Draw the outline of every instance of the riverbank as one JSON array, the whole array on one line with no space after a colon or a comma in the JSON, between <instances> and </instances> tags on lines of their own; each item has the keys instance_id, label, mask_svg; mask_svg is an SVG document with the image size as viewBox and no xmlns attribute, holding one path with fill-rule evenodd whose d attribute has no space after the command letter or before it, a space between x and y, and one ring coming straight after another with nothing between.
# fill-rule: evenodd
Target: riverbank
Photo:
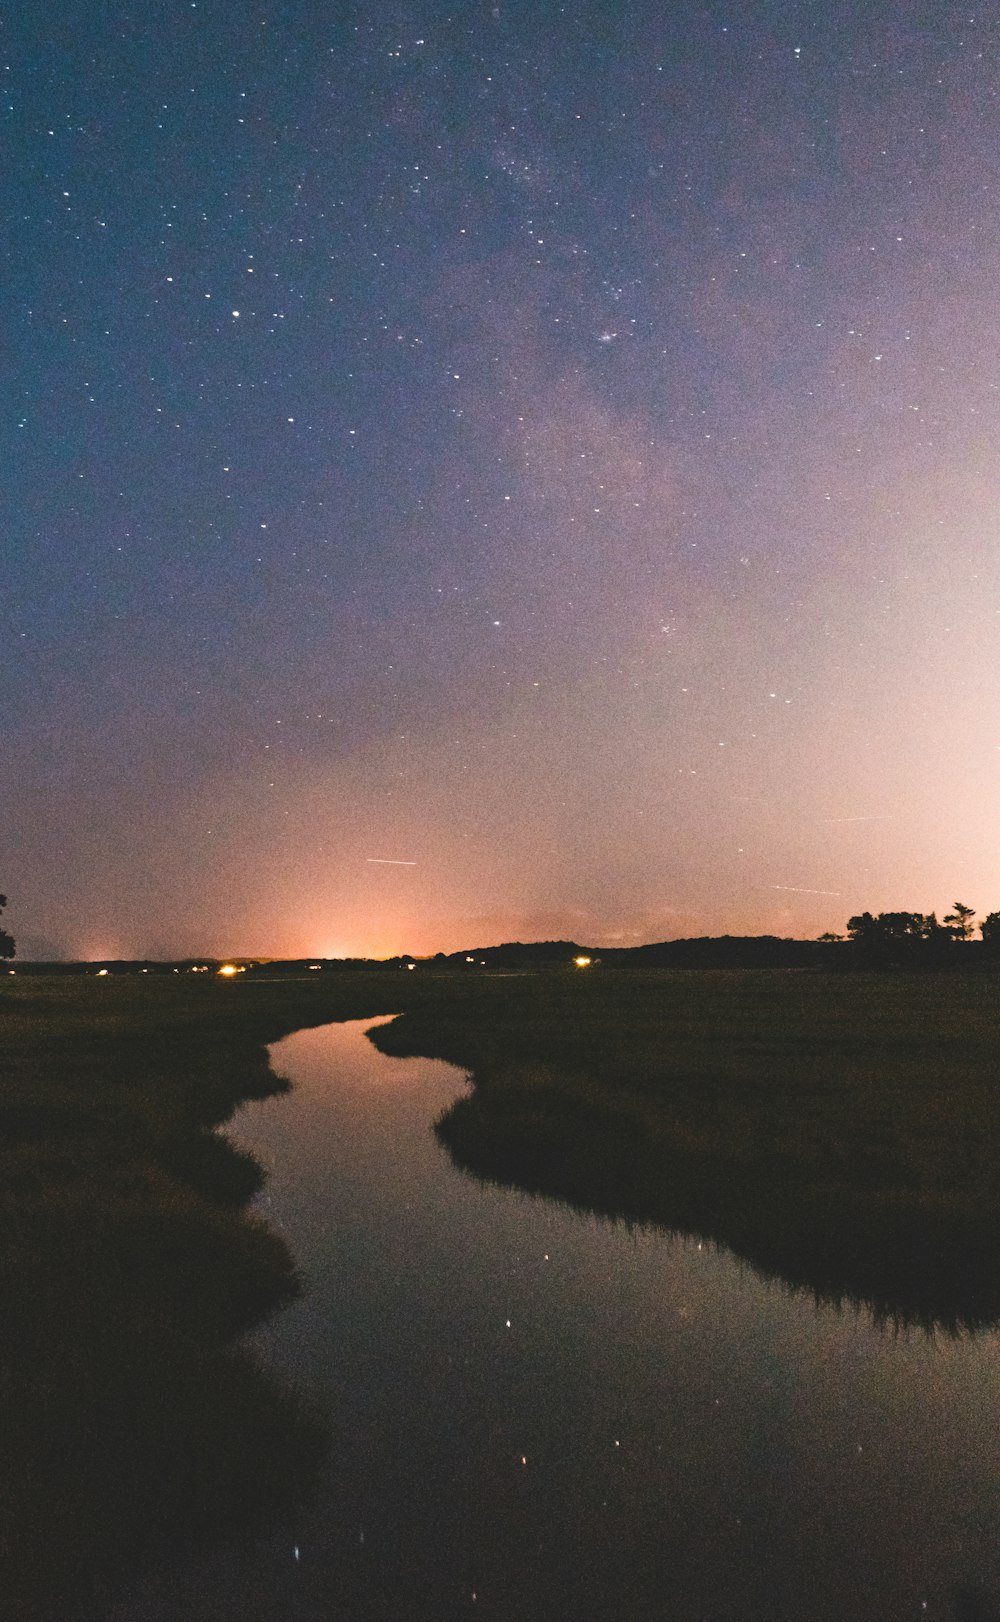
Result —
<instances>
[{"instance_id":1,"label":"riverbank","mask_svg":"<svg viewBox=\"0 0 1000 1622\"><path fill-rule=\"evenodd\" d=\"M11 1616L47 1615L42 1598L196 1536L208 1538L274 1513L308 1490L323 1468L324 1424L238 1345L239 1334L293 1299L301 1284L285 1245L246 1210L262 1173L214 1132L241 1102L279 1090L265 1047L296 1028L400 1012L374 1039L383 1052L445 1058L469 1070L475 1085L438 1122L439 1136L464 1170L627 1220L678 1229L714 1240L790 1285L869 1308L879 1317L964 1332L1000 1322L1000 1021L992 974L832 974L773 971L609 973L571 970L545 975L386 973L227 982L210 977L7 979L0 984L0 1197L6 1241L0 1264L7 1313L0 1335L3 1378L0 1579Z\"/></svg>"},{"instance_id":2,"label":"riverbank","mask_svg":"<svg viewBox=\"0 0 1000 1622\"><path fill-rule=\"evenodd\" d=\"M301 1284L286 1246L245 1208L262 1181L260 1168L213 1131L244 1100L266 1097L284 1085L270 1072L265 1044L300 1026L344 1017L343 999L334 988L243 986L135 979L30 980L9 977L0 990L0 1200L4 1244L0 1250L2 1411L0 1436L0 1614L19 1618L65 1614L66 1595L80 1596L100 1575L174 1547L186 1537L210 1537L272 1514L308 1490L322 1465L326 1444L322 1420L237 1342L240 1335L294 1298ZM391 1011L392 1001L374 989L352 995L350 1012Z\"/></svg>"},{"instance_id":3,"label":"riverbank","mask_svg":"<svg viewBox=\"0 0 1000 1622\"><path fill-rule=\"evenodd\" d=\"M723 1244L762 1272L828 1301L867 1308L880 1320L962 1332L1000 1323L1000 1006L993 974L721 971L599 975L494 981L473 1000L415 1011L376 1033L383 1051L443 1057L470 1070L475 1087L438 1121L437 1133L459 1166L471 1173L634 1223L653 1223Z\"/></svg>"}]
</instances>

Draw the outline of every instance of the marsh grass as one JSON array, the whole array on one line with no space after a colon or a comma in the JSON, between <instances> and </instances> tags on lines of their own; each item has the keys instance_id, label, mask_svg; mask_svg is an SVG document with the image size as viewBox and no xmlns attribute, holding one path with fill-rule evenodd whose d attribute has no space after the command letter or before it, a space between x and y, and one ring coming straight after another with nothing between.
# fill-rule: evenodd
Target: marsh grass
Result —
<instances>
[{"instance_id":1,"label":"marsh grass","mask_svg":"<svg viewBox=\"0 0 1000 1622\"><path fill-rule=\"evenodd\" d=\"M0 1616L60 1618L101 1580L190 1540L248 1527L308 1494L320 1477L327 1446L325 1422L238 1343L238 1337L295 1298L302 1285L286 1245L245 1207L264 1179L258 1163L213 1131L239 1103L288 1088L270 1069L264 1044L292 1029L354 1012L383 1011L306 985L236 987L89 977L50 980L9 978L0 987L0 1375Z\"/></svg>"},{"instance_id":2,"label":"marsh grass","mask_svg":"<svg viewBox=\"0 0 1000 1622\"><path fill-rule=\"evenodd\" d=\"M372 1037L386 1052L430 1052L467 1067L474 1085L437 1123L437 1134L460 1167L481 1178L519 1187L630 1222L651 1223L724 1245L763 1272L822 1300L868 1308L879 1321L966 1333L1000 1322L1000 988L992 974L844 974L785 971L708 971L556 976L494 984L471 1003L414 1011Z\"/></svg>"},{"instance_id":3,"label":"marsh grass","mask_svg":"<svg viewBox=\"0 0 1000 1622\"><path fill-rule=\"evenodd\" d=\"M807 971L591 971L496 977L422 971L220 981L185 976L0 980L0 1291L0 1612L17 1619L65 1617L68 1596L183 1542L251 1526L308 1493L324 1471L324 1423L240 1346L239 1335L293 1298L301 1283L285 1246L245 1209L263 1173L215 1131L240 1103L287 1087L270 1069L265 1045L302 1026L404 1011L372 1036L383 1052L447 1058L469 1072L474 1084L436 1126L457 1164L469 1172L617 1218L697 1235L726 1246L766 1274L825 1300L861 1304L885 1321L965 1332L1000 1322L1000 1020L993 974L818 973Z\"/></svg>"}]
</instances>

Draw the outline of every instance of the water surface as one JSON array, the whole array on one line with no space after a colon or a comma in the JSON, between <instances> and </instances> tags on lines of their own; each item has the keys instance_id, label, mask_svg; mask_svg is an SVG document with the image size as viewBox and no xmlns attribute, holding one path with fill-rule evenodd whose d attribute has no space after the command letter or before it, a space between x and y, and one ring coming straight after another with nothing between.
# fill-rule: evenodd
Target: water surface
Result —
<instances>
[{"instance_id":1,"label":"water surface","mask_svg":"<svg viewBox=\"0 0 1000 1622\"><path fill-rule=\"evenodd\" d=\"M328 1408L334 1440L329 1490L315 1507L251 1545L235 1545L152 1574L114 1604L114 1622L353 1619L493 1618L511 1622L663 1618L673 1622L852 1622L929 1616L975 1622L1000 1616L1000 1460L997 1335L963 1339L879 1330L866 1316L817 1306L710 1247L657 1231L636 1231L463 1176L434 1139L431 1123L465 1085L461 1073L441 1062L383 1057L365 1039L369 1020L298 1033L274 1047L273 1065L295 1083L293 1094L246 1107L229 1134L264 1160L270 1174L261 1209L287 1240L308 1282L308 1295L255 1338L270 1360Z\"/></svg>"}]
</instances>

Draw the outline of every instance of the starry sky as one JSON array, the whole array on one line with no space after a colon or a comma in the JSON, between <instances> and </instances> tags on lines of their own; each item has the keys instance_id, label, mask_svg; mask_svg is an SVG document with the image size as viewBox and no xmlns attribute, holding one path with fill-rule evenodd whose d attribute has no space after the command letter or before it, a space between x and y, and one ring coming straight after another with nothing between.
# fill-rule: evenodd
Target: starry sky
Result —
<instances>
[{"instance_id":1,"label":"starry sky","mask_svg":"<svg viewBox=\"0 0 1000 1622\"><path fill-rule=\"evenodd\" d=\"M11 0L0 14L0 614L2 621L0 882L21 955L382 954L561 936L609 946L709 932L817 935L861 909L1000 909L1000 456L1000 11L920 0L439 4L272 0Z\"/></svg>"}]
</instances>

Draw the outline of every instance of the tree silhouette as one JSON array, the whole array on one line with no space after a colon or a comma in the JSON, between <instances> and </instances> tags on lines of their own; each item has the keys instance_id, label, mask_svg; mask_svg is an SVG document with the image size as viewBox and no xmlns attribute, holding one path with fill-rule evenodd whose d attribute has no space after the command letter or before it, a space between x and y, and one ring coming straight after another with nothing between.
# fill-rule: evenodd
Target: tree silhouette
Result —
<instances>
[{"instance_id":1,"label":"tree silhouette","mask_svg":"<svg viewBox=\"0 0 1000 1622\"><path fill-rule=\"evenodd\" d=\"M874 916L868 911L848 919L848 938L863 945L884 946L903 941L922 939L939 927L933 915L926 917L920 913L902 912L884 912Z\"/></svg>"},{"instance_id":2,"label":"tree silhouette","mask_svg":"<svg viewBox=\"0 0 1000 1622\"><path fill-rule=\"evenodd\" d=\"M945 961L956 939L966 939L971 933L970 920L975 910L956 903L955 921L939 922L935 913L925 915L917 912L886 912L873 916L869 911L848 919L848 936L860 958L871 963L925 963Z\"/></svg>"},{"instance_id":3,"label":"tree silhouette","mask_svg":"<svg viewBox=\"0 0 1000 1622\"><path fill-rule=\"evenodd\" d=\"M953 905L953 912L945 916L944 923L951 927L954 938L965 941L971 938L973 930L972 920L975 915L975 909L956 901Z\"/></svg>"},{"instance_id":4,"label":"tree silhouette","mask_svg":"<svg viewBox=\"0 0 1000 1622\"><path fill-rule=\"evenodd\" d=\"M1000 912L994 911L987 915L979 925L986 953L990 957L1000 956Z\"/></svg>"},{"instance_id":5,"label":"tree silhouette","mask_svg":"<svg viewBox=\"0 0 1000 1622\"><path fill-rule=\"evenodd\" d=\"M16 949L14 939L0 927L0 959L4 958L9 959L14 957ZM7 896L0 894L0 914L7 905Z\"/></svg>"}]
</instances>

